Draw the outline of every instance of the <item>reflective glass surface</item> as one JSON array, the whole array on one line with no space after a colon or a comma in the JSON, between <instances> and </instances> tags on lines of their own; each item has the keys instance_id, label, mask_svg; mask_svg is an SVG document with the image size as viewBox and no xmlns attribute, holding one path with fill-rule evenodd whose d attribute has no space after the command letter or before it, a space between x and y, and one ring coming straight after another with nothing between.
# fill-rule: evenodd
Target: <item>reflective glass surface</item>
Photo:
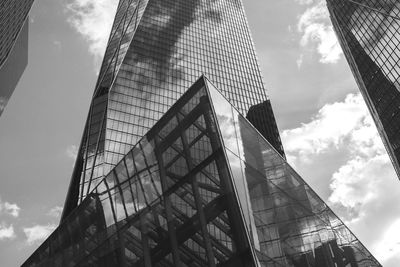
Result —
<instances>
[{"instance_id":1,"label":"reflective glass surface","mask_svg":"<svg viewBox=\"0 0 400 267\"><path fill-rule=\"evenodd\" d=\"M28 63L28 30L29 26L28 13L33 3L33 0L20 1L16 0L2 0L0 3L0 117L15 89Z\"/></svg>"},{"instance_id":2,"label":"reflective glass surface","mask_svg":"<svg viewBox=\"0 0 400 267\"><path fill-rule=\"evenodd\" d=\"M211 83L207 82L213 106L232 174L247 226L251 233L254 244L261 266L350 266L381 266L376 260L343 223L316 194L274 148L218 91Z\"/></svg>"},{"instance_id":3,"label":"reflective glass surface","mask_svg":"<svg viewBox=\"0 0 400 267\"><path fill-rule=\"evenodd\" d=\"M8 56L14 44L17 39L18 35L22 28L30 10L34 0L26 0L22 1L16 0L2 0L0 3L0 68L1 68Z\"/></svg>"},{"instance_id":4,"label":"reflective glass surface","mask_svg":"<svg viewBox=\"0 0 400 267\"><path fill-rule=\"evenodd\" d=\"M197 81L98 184L76 209L71 212L42 246L25 262L23 266L236 266L278 266L311 267L335 266L340 267L381 266L369 252L265 139L206 79L202 78Z\"/></svg>"},{"instance_id":5,"label":"reflective glass surface","mask_svg":"<svg viewBox=\"0 0 400 267\"><path fill-rule=\"evenodd\" d=\"M347 59L354 74L366 103L373 117L397 173L400 179L400 63L400 2L396 0L351 0L327 0L333 24Z\"/></svg>"},{"instance_id":6,"label":"reflective glass surface","mask_svg":"<svg viewBox=\"0 0 400 267\"><path fill-rule=\"evenodd\" d=\"M198 77L205 73L213 81L230 101L245 115L250 109L261 103L269 103L268 109L260 108L257 114L268 119L259 121L261 132L284 154L275 120L262 79L242 4L239 0L120 0L114 23L96 87L69 192L64 214L68 214L115 165L158 120Z\"/></svg>"},{"instance_id":7,"label":"reflective glass surface","mask_svg":"<svg viewBox=\"0 0 400 267\"><path fill-rule=\"evenodd\" d=\"M123 158L109 174L105 176L78 207L71 213L37 251L25 262L23 266L196 266L257 266L257 260L243 218L217 130L216 121L212 111L203 79L200 79Z\"/></svg>"}]
</instances>

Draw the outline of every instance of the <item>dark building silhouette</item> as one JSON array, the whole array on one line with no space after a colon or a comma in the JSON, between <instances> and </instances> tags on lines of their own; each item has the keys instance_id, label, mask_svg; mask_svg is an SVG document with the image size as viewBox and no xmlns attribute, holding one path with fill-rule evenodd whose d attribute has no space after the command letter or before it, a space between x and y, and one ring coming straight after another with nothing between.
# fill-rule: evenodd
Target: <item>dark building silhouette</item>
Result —
<instances>
[{"instance_id":1,"label":"dark building silhouette","mask_svg":"<svg viewBox=\"0 0 400 267\"><path fill-rule=\"evenodd\" d=\"M400 3L394 0L379 1L375 0L357 1L328 0L327 2L334 28L357 83L375 123L398 176L400 177L400 73Z\"/></svg>"},{"instance_id":2,"label":"dark building silhouette","mask_svg":"<svg viewBox=\"0 0 400 267\"><path fill-rule=\"evenodd\" d=\"M272 146L284 157L284 150L281 142L280 141L279 130L275 127L270 126L275 124L275 119L270 100L267 100L262 103L251 106L247 113L246 117L248 121L252 123L255 128L265 137L266 137Z\"/></svg>"},{"instance_id":3,"label":"dark building silhouette","mask_svg":"<svg viewBox=\"0 0 400 267\"><path fill-rule=\"evenodd\" d=\"M27 0L23 1L13 0L3 0L0 4L0 115L1 115L28 63L28 28L29 22L27 18L34 0Z\"/></svg>"}]
</instances>

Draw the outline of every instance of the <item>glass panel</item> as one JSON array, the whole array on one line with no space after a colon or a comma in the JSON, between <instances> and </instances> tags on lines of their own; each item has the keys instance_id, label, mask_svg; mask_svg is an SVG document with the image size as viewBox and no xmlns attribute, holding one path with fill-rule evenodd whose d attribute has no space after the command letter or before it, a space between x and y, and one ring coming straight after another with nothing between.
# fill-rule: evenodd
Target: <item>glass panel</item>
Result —
<instances>
[{"instance_id":1,"label":"glass panel","mask_svg":"<svg viewBox=\"0 0 400 267\"><path fill-rule=\"evenodd\" d=\"M285 160L238 111L234 109L213 86L208 86L214 109L228 158L243 212L248 226L253 237L254 246L258 251L259 260L263 264L282 263L286 266L303 266L305 260L315 257L318 266L324 266L331 262L339 265L345 262L351 262L358 266L362 266L366 263L370 266L380 266L376 260L316 194L309 187L299 175L289 166ZM233 128L234 134L226 134L227 128ZM233 141L234 135L237 139L237 143ZM347 254L342 251L346 250Z\"/></svg>"},{"instance_id":2,"label":"glass panel","mask_svg":"<svg viewBox=\"0 0 400 267\"><path fill-rule=\"evenodd\" d=\"M327 2L333 24L341 45L367 105L372 116L399 178L400 178L400 126L400 79L400 2L396 0L387 0L383 1L373 0L356 0L352 1L328 0Z\"/></svg>"},{"instance_id":3,"label":"glass panel","mask_svg":"<svg viewBox=\"0 0 400 267\"><path fill-rule=\"evenodd\" d=\"M153 130L139 142L68 217L29 260L25 266L46 265L74 261L78 265L113 266L144 266L151 261L151 266L209 266L213 263L229 267L235 260L239 266L256 266L245 225L255 222L245 223L233 191L232 180L225 157L221 149L221 141L216 132L215 120L208 104L202 105L199 97L187 97L186 101L181 101L155 125ZM180 124L185 131L202 131L201 138L191 138L190 145L184 132L176 134L177 138L168 138L154 143L155 131L168 125L170 119L179 116ZM173 146L178 155L162 162L157 162L162 150L169 151ZM195 86L186 94L198 96L199 86ZM183 107L190 107L193 112L190 116L182 111ZM51 248L46 256L40 251ZM243 183L243 178L236 179L243 184L241 189L246 187ZM245 210L247 214L251 213L248 205ZM245 197L246 190L239 193Z\"/></svg>"}]
</instances>

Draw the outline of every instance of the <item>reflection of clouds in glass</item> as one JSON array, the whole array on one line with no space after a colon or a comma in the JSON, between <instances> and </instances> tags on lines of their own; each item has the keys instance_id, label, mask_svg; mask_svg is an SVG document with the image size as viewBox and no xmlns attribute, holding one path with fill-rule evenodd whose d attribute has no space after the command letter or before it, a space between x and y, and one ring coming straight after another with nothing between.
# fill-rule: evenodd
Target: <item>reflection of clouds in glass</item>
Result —
<instances>
[{"instance_id":1,"label":"reflection of clouds in glass","mask_svg":"<svg viewBox=\"0 0 400 267\"><path fill-rule=\"evenodd\" d=\"M226 43L227 36L233 39L229 31L233 23L238 23L237 15L238 11L233 11L238 1L228 1L190 0L190 4L186 0L176 1L172 6L170 1L155 0L149 2L126 58L117 84L122 86L114 86L109 98L119 102L116 109L125 113L114 114L117 119L121 118L125 121L134 121L135 127L130 133L140 136L144 134L190 85L204 72L209 72L222 59L216 59L214 54L225 53L224 57L228 57L235 52L219 51L214 49L215 42ZM117 134L111 139L122 143L115 143L109 151L125 152L123 143L133 145L138 137L130 142L124 141L122 135ZM135 98L140 100L130 103L134 100L121 100L119 94L127 94L127 90L135 90ZM121 106L121 101L125 101L128 107L135 105L134 109L127 110ZM115 164L118 157L113 160L109 155L105 161ZM219 34L224 31L224 35ZM206 41L201 41L204 37ZM129 84L125 83L129 79Z\"/></svg>"},{"instance_id":2,"label":"reflection of clouds in glass","mask_svg":"<svg viewBox=\"0 0 400 267\"><path fill-rule=\"evenodd\" d=\"M212 102L225 146L229 164L245 219L256 245L260 251L273 258L284 257L290 259L293 254L313 251L324 243L332 241L341 246L351 244L354 249L361 251L365 250L337 217L333 214L322 200L314 193L277 152L273 148L269 143L265 142L257 132L216 90L212 85L208 84ZM238 148L230 148L238 145L233 139L237 136L241 140L239 149L243 153L235 155L230 150L237 152ZM274 244L271 239L273 234L278 241ZM362 252L362 256L370 256L366 253Z\"/></svg>"},{"instance_id":3,"label":"reflection of clouds in glass","mask_svg":"<svg viewBox=\"0 0 400 267\"><path fill-rule=\"evenodd\" d=\"M122 220L126 218L126 216L124 208L124 204L122 204L121 200L114 201L114 211L115 209L116 217L117 221L118 221Z\"/></svg>"},{"instance_id":4,"label":"reflection of clouds in glass","mask_svg":"<svg viewBox=\"0 0 400 267\"><path fill-rule=\"evenodd\" d=\"M234 0L179 0L173 1L153 0L148 3L119 72L116 80L109 94L107 127L104 156L106 164L102 164L105 175L120 159L154 124L180 96L188 87L204 73L217 82L238 107L244 112L255 101L255 97L261 98L265 96L261 80L255 77L254 72L259 73L255 57L251 50L251 39L248 32L240 1ZM230 138L233 147L236 142L232 134ZM228 131L233 134L233 127ZM155 184L157 190L159 185Z\"/></svg>"},{"instance_id":5,"label":"reflection of clouds in glass","mask_svg":"<svg viewBox=\"0 0 400 267\"><path fill-rule=\"evenodd\" d=\"M400 60L400 48L399 50L400 34L399 30L400 26L399 21L391 17L399 17L400 11L400 3L388 0L376 2L376 0L369 4L383 13L379 13L363 7L356 8L351 18L350 27L352 32L366 52L380 68L388 79L396 85L399 90L400 88L399 75L400 71L400 67L398 63Z\"/></svg>"}]
</instances>

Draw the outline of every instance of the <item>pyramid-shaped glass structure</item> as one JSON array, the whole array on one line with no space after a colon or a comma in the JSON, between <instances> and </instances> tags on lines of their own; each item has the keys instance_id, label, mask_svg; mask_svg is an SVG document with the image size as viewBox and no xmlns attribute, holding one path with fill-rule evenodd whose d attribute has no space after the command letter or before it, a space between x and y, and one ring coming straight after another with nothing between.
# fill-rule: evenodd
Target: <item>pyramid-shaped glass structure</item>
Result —
<instances>
[{"instance_id":1,"label":"pyramid-shaped glass structure","mask_svg":"<svg viewBox=\"0 0 400 267\"><path fill-rule=\"evenodd\" d=\"M352 267L381 266L343 223L311 189L264 137L243 117L207 79L203 76L184 94L148 132L98 184L76 209L72 211L52 234L22 266L248 266L288 266L305 267L342 266Z\"/></svg>"},{"instance_id":2,"label":"pyramid-shaped glass structure","mask_svg":"<svg viewBox=\"0 0 400 267\"><path fill-rule=\"evenodd\" d=\"M196 0L120 0L93 96L63 212L62 220L81 202L106 175L161 117L190 86L203 73L210 77L227 98L246 116L249 111L249 120L253 121L263 135L283 154L283 150L275 120L258 64L253 44L241 0L200 1Z\"/></svg>"}]
</instances>

